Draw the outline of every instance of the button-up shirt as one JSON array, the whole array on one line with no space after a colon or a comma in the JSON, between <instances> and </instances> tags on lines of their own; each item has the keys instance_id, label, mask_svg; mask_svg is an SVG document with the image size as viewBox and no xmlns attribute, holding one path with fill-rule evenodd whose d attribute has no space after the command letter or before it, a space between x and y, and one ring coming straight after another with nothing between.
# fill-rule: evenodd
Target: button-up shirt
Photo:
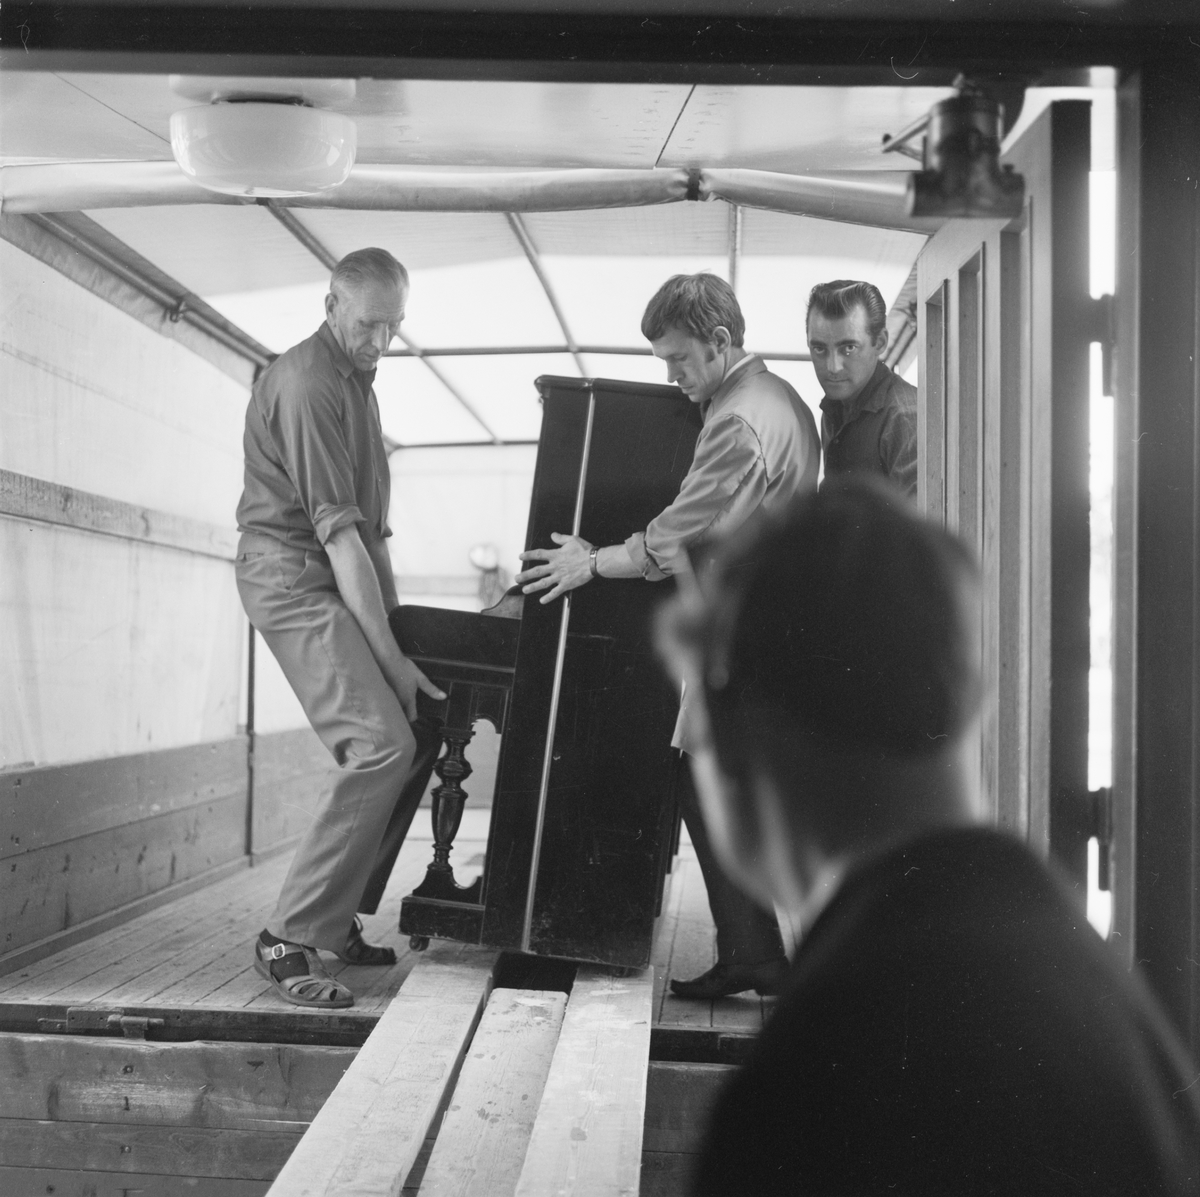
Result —
<instances>
[{"instance_id":1,"label":"button-up shirt","mask_svg":"<svg viewBox=\"0 0 1200 1197\"><path fill-rule=\"evenodd\" d=\"M906 494L915 498L917 491L917 390L881 361L861 392L850 401L825 398L820 405L822 413L821 432L826 477L859 472L880 474L889 478Z\"/></svg>"},{"instance_id":2,"label":"button-up shirt","mask_svg":"<svg viewBox=\"0 0 1200 1197\"><path fill-rule=\"evenodd\" d=\"M770 509L816 487L821 447L814 417L790 384L768 371L760 358L748 354L727 372L716 392L702 407L703 426L696 445L693 461L674 502L652 521L644 532L633 533L625 543L630 556L647 580L659 580L676 571L682 552L702 540L730 534L761 507Z\"/></svg>"},{"instance_id":3,"label":"button-up shirt","mask_svg":"<svg viewBox=\"0 0 1200 1197\"><path fill-rule=\"evenodd\" d=\"M357 370L338 344L327 323L312 336L283 354L262 373L253 389L247 412L244 440L246 482L236 515L242 533L265 534L297 548L319 551L336 531L357 524L365 545L391 534L386 520L390 498L390 474L373 384L375 373Z\"/></svg>"}]
</instances>

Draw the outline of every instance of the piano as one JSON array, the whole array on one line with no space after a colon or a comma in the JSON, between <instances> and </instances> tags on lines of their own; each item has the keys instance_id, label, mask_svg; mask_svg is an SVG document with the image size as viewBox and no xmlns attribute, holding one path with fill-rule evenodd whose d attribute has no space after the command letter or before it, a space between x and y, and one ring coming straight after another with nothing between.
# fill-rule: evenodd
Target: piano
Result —
<instances>
[{"instance_id":1,"label":"piano","mask_svg":"<svg viewBox=\"0 0 1200 1197\"><path fill-rule=\"evenodd\" d=\"M400 606L389 617L399 645L448 696L441 703L419 693L419 712L437 722L446 749L434 768L440 781L433 794L434 851L424 881L402 902L400 929L420 948L432 937L631 968L648 965L654 924L679 833L675 790L679 755L670 747L679 695L660 668L652 643L653 611L671 591L672 582L597 579L548 605L512 589L496 607L479 614L415 606ZM673 500L690 465L700 427L699 411L676 387L543 376L536 381L544 407L525 546L551 546L550 532L576 532L594 544L615 544L641 529ZM468 886L458 884L450 857L468 793L471 768L465 752L477 721L489 721L502 737L483 874Z\"/></svg>"}]
</instances>

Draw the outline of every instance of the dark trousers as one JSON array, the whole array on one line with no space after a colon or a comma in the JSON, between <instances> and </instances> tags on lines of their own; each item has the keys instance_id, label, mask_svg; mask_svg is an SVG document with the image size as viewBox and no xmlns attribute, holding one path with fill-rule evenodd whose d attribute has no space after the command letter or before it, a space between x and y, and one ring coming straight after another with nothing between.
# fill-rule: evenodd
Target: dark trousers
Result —
<instances>
[{"instance_id":1,"label":"dark trousers","mask_svg":"<svg viewBox=\"0 0 1200 1197\"><path fill-rule=\"evenodd\" d=\"M425 717L420 717L410 726L417 744L413 763L382 836L366 887L358 906L359 913L374 914L386 888L394 865L426 788L442 746L442 739L435 724Z\"/></svg>"},{"instance_id":2,"label":"dark trousers","mask_svg":"<svg viewBox=\"0 0 1200 1197\"><path fill-rule=\"evenodd\" d=\"M717 935L718 962L729 964L753 964L784 957L782 938L774 911L767 911L740 890L725 874L715 857L700 809L687 757L681 753L679 780L680 811L697 856L705 883Z\"/></svg>"}]
</instances>

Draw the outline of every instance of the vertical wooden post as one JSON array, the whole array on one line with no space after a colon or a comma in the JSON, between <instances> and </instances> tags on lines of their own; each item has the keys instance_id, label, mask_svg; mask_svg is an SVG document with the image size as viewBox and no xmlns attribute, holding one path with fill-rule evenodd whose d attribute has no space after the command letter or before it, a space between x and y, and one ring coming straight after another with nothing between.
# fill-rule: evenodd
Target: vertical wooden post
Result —
<instances>
[{"instance_id":1,"label":"vertical wooden post","mask_svg":"<svg viewBox=\"0 0 1200 1197\"><path fill-rule=\"evenodd\" d=\"M1194 61L1150 63L1123 82L1118 102L1119 176L1117 311L1117 482L1114 509L1116 595L1114 668L1115 931L1130 960L1136 960L1194 1051L1200 1043L1200 896L1200 607L1200 192L1196 189L1200 170L1200 69Z\"/></svg>"}]
</instances>

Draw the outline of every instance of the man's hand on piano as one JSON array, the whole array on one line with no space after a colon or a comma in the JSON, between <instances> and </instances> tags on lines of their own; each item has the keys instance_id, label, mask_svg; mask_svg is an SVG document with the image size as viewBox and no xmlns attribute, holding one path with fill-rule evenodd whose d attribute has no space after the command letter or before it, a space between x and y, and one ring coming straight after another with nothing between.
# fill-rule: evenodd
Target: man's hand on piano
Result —
<instances>
[{"instance_id":1,"label":"man's hand on piano","mask_svg":"<svg viewBox=\"0 0 1200 1197\"><path fill-rule=\"evenodd\" d=\"M397 695L405 715L410 724L418 717L416 694L419 689L438 701L444 700L447 696L442 690L432 683L410 659L401 655L399 668L388 677L388 681Z\"/></svg>"},{"instance_id":2,"label":"man's hand on piano","mask_svg":"<svg viewBox=\"0 0 1200 1197\"><path fill-rule=\"evenodd\" d=\"M552 533L551 538L559 548L535 549L520 553L520 559L524 562L536 561L545 563L522 571L516 575L515 581L526 595L548 590L539 601L544 604L553 600L591 580L590 554L593 546L578 536Z\"/></svg>"}]
</instances>

